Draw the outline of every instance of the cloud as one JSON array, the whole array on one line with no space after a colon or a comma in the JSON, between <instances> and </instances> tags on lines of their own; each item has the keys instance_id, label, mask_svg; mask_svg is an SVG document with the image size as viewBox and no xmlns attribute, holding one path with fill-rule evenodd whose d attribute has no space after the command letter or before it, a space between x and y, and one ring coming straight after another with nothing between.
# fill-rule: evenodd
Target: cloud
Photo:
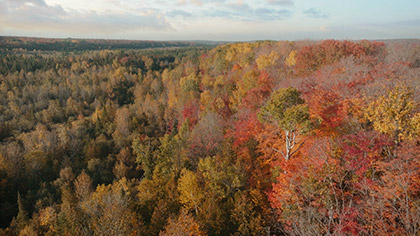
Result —
<instances>
[{"instance_id":1,"label":"cloud","mask_svg":"<svg viewBox=\"0 0 420 236\"><path fill-rule=\"evenodd\" d=\"M226 19L231 21L246 22L262 22L282 20L291 16L292 12L283 8L278 4L287 5L293 4L293 0L267 0L272 4L276 4L279 6L270 5L265 2L262 4L257 4L251 1L241 0L231 0L229 1L225 0L177 0L173 9L169 6L169 11L166 11L166 16L171 17L181 17L188 18L205 19L208 21L212 21L215 19ZM197 1L198 1L202 4L197 4Z\"/></svg>"},{"instance_id":2,"label":"cloud","mask_svg":"<svg viewBox=\"0 0 420 236\"><path fill-rule=\"evenodd\" d=\"M294 0L266 0L266 2L273 5L277 5L288 6L294 5Z\"/></svg>"},{"instance_id":3,"label":"cloud","mask_svg":"<svg viewBox=\"0 0 420 236\"><path fill-rule=\"evenodd\" d=\"M179 16L187 18L188 17L192 17L194 16L190 13L182 10L173 10L168 12L167 11L166 16L171 17L177 17Z\"/></svg>"},{"instance_id":4,"label":"cloud","mask_svg":"<svg viewBox=\"0 0 420 236\"><path fill-rule=\"evenodd\" d=\"M121 4L120 0L104 0L107 2L116 6L121 6Z\"/></svg>"},{"instance_id":5,"label":"cloud","mask_svg":"<svg viewBox=\"0 0 420 236\"><path fill-rule=\"evenodd\" d=\"M125 12L121 11L117 12L112 11L100 12L92 11L84 12L73 10L67 10L58 5L49 5L43 0L6 0L3 5L2 13L0 17L0 28L7 28L17 30L30 31L32 32L37 30L41 32L49 31L60 32L64 32L68 34L93 33L111 33L133 31L141 29L158 30L162 30L171 29L171 26L164 16L160 11L153 9L142 9L135 12Z\"/></svg>"},{"instance_id":6,"label":"cloud","mask_svg":"<svg viewBox=\"0 0 420 236\"><path fill-rule=\"evenodd\" d=\"M189 5L191 4L197 6L201 6L203 5L203 1L199 0L178 0L177 3L177 4L181 6L185 5Z\"/></svg>"},{"instance_id":7,"label":"cloud","mask_svg":"<svg viewBox=\"0 0 420 236\"><path fill-rule=\"evenodd\" d=\"M163 14L158 12L155 10L142 10L137 12L139 14L115 13L111 12L103 14L99 14L94 12L89 14L79 15L82 19L73 19L71 22L76 25L82 25L84 21L89 27L93 28L109 28L105 30L118 31L127 31L139 29L147 29L160 30L169 29L170 25Z\"/></svg>"},{"instance_id":8,"label":"cloud","mask_svg":"<svg viewBox=\"0 0 420 236\"><path fill-rule=\"evenodd\" d=\"M236 2L232 2L227 4L228 8L235 11L240 11L244 13L245 12L249 12L251 11L251 7L246 3L242 0L237 0Z\"/></svg>"},{"instance_id":9,"label":"cloud","mask_svg":"<svg viewBox=\"0 0 420 236\"><path fill-rule=\"evenodd\" d=\"M44 0L4 0L6 3L6 5L11 4L16 6L25 5L31 5L46 6L46 4Z\"/></svg>"},{"instance_id":10,"label":"cloud","mask_svg":"<svg viewBox=\"0 0 420 236\"><path fill-rule=\"evenodd\" d=\"M307 17L316 18L328 18L329 16L329 15L315 8L310 8L310 9L305 11L304 13Z\"/></svg>"},{"instance_id":11,"label":"cloud","mask_svg":"<svg viewBox=\"0 0 420 236\"><path fill-rule=\"evenodd\" d=\"M16 0L18 1L7 0L3 10L4 10L4 14L0 20L0 26L8 23L14 25L22 24L23 25L27 24L28 28L31 24L46 23L51 21L55 21L62 22L62 20L69 17L69 12L66 12L61 6L57 5L53 6L49 6L42 0Z\"/></svg>"},{"instance_id":12,"label":"cloud","mask_svg":"<svg viewBox=\"0 0 420 236\"><path fill-rule=\"evenodd\" d=\"M264 7L256 8L247 4L243 0L239 0L235 2L231 2L227 4L223 7L211 8L210 10L203 12L203 16L208 17L215 17L233 20L240 21L252 22L265 21L273 21L282 20L291 16L292 12L288 10L282 9L278 9L271 7Z\"/></svg>"},{"instance_id":13,"label":"cloud","mask_svg":"<svg viewBox=\"0 0 420 236\"><path fill-rule=\"evenodd\" d=\"M259 8L254 11L255 18L256 16L258 19L270 21L277 20L279 20L290 17L292 14L292 12L288 10L276 10L269 8Z\"/></svg>"},{"instance_id":14,"label":"cloud","mask_svg":"<svg viewBox=\"0 0 420 236\"><path fill-rule=\"evenodd\" d=\"M245 11L240 11L224 10L214 9L205 13L205 17L216 17L234 20L239 21L271 21L282 20L291 16L292 12L288 10L276 10L268 8L263 8L253 9L249 8Z\"/></svg>"},{"instance_id":15,"label":"cloud","mask_svg":"<svg viewBox=\"0 0 420 236\"><path fill-rule=\"evenodd\" d=\"M209 10L204 12L201 14L205 17L216 17L229 19L233 19L235 14L234 12L226 10L220 9L211 9Z\"/></svg>"}]
</instances>

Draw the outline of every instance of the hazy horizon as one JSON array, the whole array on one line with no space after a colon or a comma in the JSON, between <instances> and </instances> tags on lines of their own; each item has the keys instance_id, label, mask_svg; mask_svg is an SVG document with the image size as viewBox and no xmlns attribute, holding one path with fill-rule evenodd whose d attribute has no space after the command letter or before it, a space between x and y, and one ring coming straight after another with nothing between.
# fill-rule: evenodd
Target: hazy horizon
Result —
<instances>
[{"instance_id":1,"label":"hazy horizon","mask_svg":"<svg viewBox=\"0 0 420 236\"><path fill-rule=\"evenodd\" d=\"M92 0L88 2L81 0L0 0L0 35L10 36L65 38L114 39L170 41L190 40L229 41L277 40L332 39L346 39L350 40L369 39L383 40L390 39L407 39L420 38L420 17L417 12L420 7L420 2L413 0L392 1L388 0L381 1L377 0L367 1L360 0L349 2L329 0L263 0L257 1L231 0L177 0L173 1L163 0L146 0L141 2L130 0Z\"/></svg>"}]
</instances>

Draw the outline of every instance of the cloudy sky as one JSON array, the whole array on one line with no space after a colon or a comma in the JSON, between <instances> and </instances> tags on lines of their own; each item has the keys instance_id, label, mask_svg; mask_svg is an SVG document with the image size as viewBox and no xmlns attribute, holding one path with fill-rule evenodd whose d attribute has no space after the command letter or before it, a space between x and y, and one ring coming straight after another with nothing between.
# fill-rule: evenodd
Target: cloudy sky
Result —
<instances>
[{"instance_id":1,"label":"cloudy sky","mask_svg":"<svg viewBox=\"0 0 420 236\"><path fill-rule=\"evenodd\" d=\"M111 0L0 0L0 35L34 36L39 37L58 37L157 40L216 40L241 41L269 39L277 40L322 39L330 38L341 39L375 39L420 38L420 0L252 0Z\"/></svg>"}]
</instances>

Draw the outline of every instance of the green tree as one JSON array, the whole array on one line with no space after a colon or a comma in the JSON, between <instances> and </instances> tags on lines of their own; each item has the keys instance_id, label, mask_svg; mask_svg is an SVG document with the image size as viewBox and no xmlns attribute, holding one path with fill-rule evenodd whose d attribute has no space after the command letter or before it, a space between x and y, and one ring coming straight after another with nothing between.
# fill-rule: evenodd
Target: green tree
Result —
<instances>
[{"instance_id":1,"label":"green tree","mask_svg":"<svg viewBox=\"0 0 420 236\"><path fill-rule=\"evenodd\" d=\"M22 230L29 222L28 216L28 212L26 210L20 193L18 192L17 198L18 210L18 215L13 220L11 224L12 228L14 229L16 233Z\"/></svg>"},{"instance_id":2,"label":"green tree","mask_svg":"<svg viewBox=\"0 0 420 236\"><path fill-rule=\"evenodd\" d=\"M285 143L285 152L276 149L275 151L280 152L286 160L289 160L301 147L304 143L300 136L308 131L311 126L311 122L309 116L308 106L304 104L306 102L301 98L301 94L296 88L284 88L273 92L269 100L265 106L261 108L258 117L260 121L266 121L275 123L284 133Z\"/></svg>"},{"instance_id":3,"label":"green tree","mask_svg":"<svg viewBox=\"0 0 420 236\"><path fill-rule=\"evenodd\" d=\"M147 137L145 140L135 139L134 140L132 145L133 151L136 155L136 162L141 165L142 168L144 172L144 176L147 178L151 178L152 176L155 165L155 161L154 159L155 153L154 146L156 141L151 138Z\"/></svg>"}]
</instances>

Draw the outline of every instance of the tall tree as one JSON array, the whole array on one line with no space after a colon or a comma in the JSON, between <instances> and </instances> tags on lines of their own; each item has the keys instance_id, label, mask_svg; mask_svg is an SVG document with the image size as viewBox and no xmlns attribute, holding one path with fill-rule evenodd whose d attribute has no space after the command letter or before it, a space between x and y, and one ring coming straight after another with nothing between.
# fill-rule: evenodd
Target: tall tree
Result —
<instances>
[{"instance_id":1,"label":"tall tree","mask_svg":"<svg viewBox=\"0 0 420 236\"><path fill-rule=\"evenodd\" d=\"M266 105L262 107L258 115L261 121L267 121L275 123L278 127L278 128L284 132L285 150L274 150L281 153L286 160L288 160L300 149L304 142L301 138L302 135L307 132L311 124L309 117L309 113L308 106L304 104L306 102L301 98L301 94L296 88L283 88L285 89L280 89L272 93L269 100Z\"/></svg>"}]
</instances>

